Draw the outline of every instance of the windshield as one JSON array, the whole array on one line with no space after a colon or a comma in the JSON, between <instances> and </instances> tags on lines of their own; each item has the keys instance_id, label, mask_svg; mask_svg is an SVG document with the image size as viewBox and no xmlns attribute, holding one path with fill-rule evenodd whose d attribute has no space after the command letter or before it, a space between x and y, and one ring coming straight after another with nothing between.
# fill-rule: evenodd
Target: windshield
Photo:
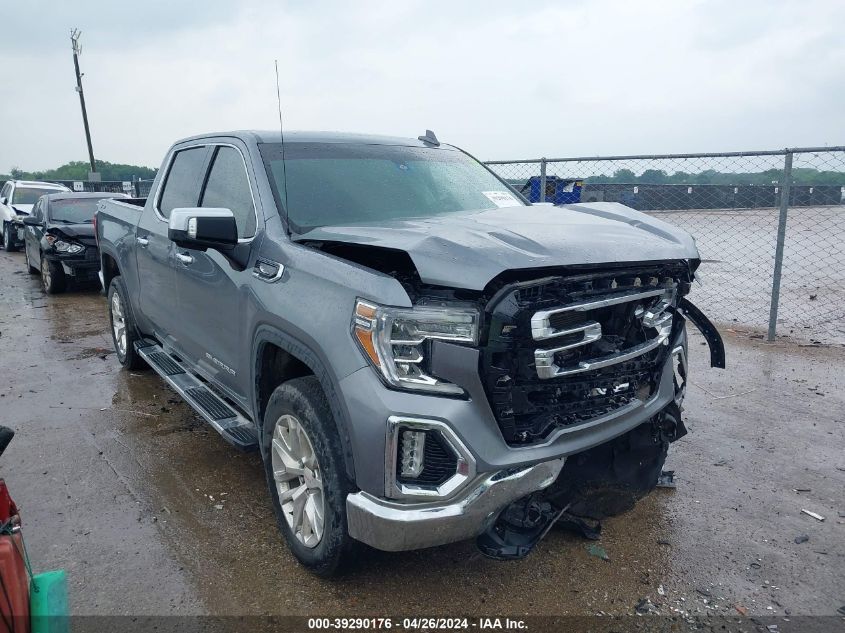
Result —
<instances>
[{"instance_id":1,"label":"windshield","mask_svg":"<svg viewBox=\"0 0 845 633\"><path fill-rule=\"evenodd\" d=\"M34 205L37 201L39 197L43 195L56 193L61 190L54 189L23 187L16 187L13 194L12 204L29 205Z\"/></svg>"},{"instance_id":2,"label":"windshield","mask_svg":"<svg viewBox=\"0 0 845 633\"><path fill-rule=\"evenodd\" d=\"M101 198L90 198L89 197L76 199L62 199L51 201L49 207L49 219L54 222L79 224L92 222L97 209L97 205Z\"/></svg>"},{"instance_id":3,"label":"windshield","mask_svg":"<svg viewBox=\"0 0 845 633\"><path fill-rule=\"evenodd\" d=\"M290 143L285 146L285 164L283 169L281 144L262 144L261 153L279 208L285 207L285 179L287 183L288 222L294 231L301 233L320 226L412 218L425 218L450 213L481 210L507 206L524 206L523 202L501 181L476 160L456 149L331 143Z\"/></svg>"}]
</instances>

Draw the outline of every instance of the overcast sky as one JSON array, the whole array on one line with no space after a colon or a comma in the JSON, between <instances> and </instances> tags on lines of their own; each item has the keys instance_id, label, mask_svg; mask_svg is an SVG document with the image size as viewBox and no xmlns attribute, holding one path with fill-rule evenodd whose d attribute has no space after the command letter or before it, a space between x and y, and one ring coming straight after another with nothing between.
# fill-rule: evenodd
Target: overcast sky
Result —
<instances>
[{"instance_id":1,"label":"overcast sky","mask_svg":"<svg viewBox=\"0 0 845 633\"><path fill-rule=\"evenodd\" d=\"M290 129L321 129L417 136L427 128L483 159L659 152L714 151L845 144L845 1L718 0L478 1L449 0L255 2L156 0L142 2L31 0L14 4L3 12L0 57L4 87L0 105L0 173L14 166L27 170L50 168L70 160L87 159L69 40L70 27L82 29L82 69L96 158L158 167L166 148L177 138L212 130L278 127L273 60L279 58L285 126Z\"/></svg>"}]
</instances>

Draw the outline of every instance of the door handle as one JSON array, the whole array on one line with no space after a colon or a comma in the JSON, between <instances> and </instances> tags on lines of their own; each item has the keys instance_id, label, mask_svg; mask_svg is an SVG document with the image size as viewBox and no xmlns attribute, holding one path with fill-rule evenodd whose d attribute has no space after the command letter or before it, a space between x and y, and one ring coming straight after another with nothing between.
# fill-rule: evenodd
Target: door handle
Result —
<instances>
[{"instance_id":1,"label":"door handle","mask_svg":"<svg viewBox=\"0 0 845 633\"><path fill-rule=\"evenodd\" d=\"M194 262L194 258L191 255L183 253L177 253L176 257L182 264L188 265Z\"/></svg>"},{"instance_id":2,"label":"door handle","mask_svg":"<svg viewBox=\"0 0 845 633\"><path fill-rule=\"evenodd\" d=\"M146 248L149 243L149 239L144 237L136 237L136 241L138 245L139 245L143 248Z\"/></svg>"}]
</instances>

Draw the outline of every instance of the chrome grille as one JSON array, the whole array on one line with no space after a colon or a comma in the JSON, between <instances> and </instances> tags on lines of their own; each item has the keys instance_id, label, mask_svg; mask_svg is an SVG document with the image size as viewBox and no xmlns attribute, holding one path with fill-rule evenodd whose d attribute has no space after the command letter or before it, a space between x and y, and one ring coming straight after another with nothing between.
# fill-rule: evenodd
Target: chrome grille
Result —
<instances>
[{"instance_id":1,"label":"chrome grille","mask_svg":"<svg viewBox=\"0 0 845 633\"><path fill-rule=\"evenodd\" d=\"M482 374L490 403L505 438L510 444L525 444L542 440L556 428L584 423L650 397L657 386L672 328L672 313L668 309L675 297L688 291L686 267L682 264L666 264L626 270L591 272L568 276L549 277L531 282L517 282L502 288L488 306L489 332L482 353Z\"/></svg>"}]
</instances>

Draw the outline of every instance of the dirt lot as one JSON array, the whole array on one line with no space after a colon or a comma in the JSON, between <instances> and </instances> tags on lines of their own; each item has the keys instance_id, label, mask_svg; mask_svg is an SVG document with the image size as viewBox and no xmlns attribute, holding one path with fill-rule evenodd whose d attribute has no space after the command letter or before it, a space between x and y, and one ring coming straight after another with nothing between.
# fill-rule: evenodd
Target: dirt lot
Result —
<instances>
[{"instance_id":1,"label":"dirt lot","mask_svg":"<svg viewBox=\"0 0 845 633\"><path fill-rule=\"evenodd\" d=\"M737 614L737 605L752 615L833 615L845 602L845 401L845 348L763 343L726 331L729 370L708 370L702 339L691 339L692 385L686 401L689 435L673 445L667 467L677 471L677 490L658 490L628 514L606 522L601 543L611 560L590 556L587 540L554 530L526 561L499 564L479 556L471 542L414 553L369 553L356 573L335 581L318 580L299 568L283 545L273 519L257 454L239 454L192 413L152 372L122 372L112 352L103 297L91 289L48 298L25 271L22 254L0 253L0 419L18 433L0 464L0 468L22 510L29 552L36 570L64 568L70 573L72 608L75 614L463 614L631 614L640 598L649 597L661 613ZM802 507L825 516L823 523L800 513Z\"/></svg>"}]
</instances>

